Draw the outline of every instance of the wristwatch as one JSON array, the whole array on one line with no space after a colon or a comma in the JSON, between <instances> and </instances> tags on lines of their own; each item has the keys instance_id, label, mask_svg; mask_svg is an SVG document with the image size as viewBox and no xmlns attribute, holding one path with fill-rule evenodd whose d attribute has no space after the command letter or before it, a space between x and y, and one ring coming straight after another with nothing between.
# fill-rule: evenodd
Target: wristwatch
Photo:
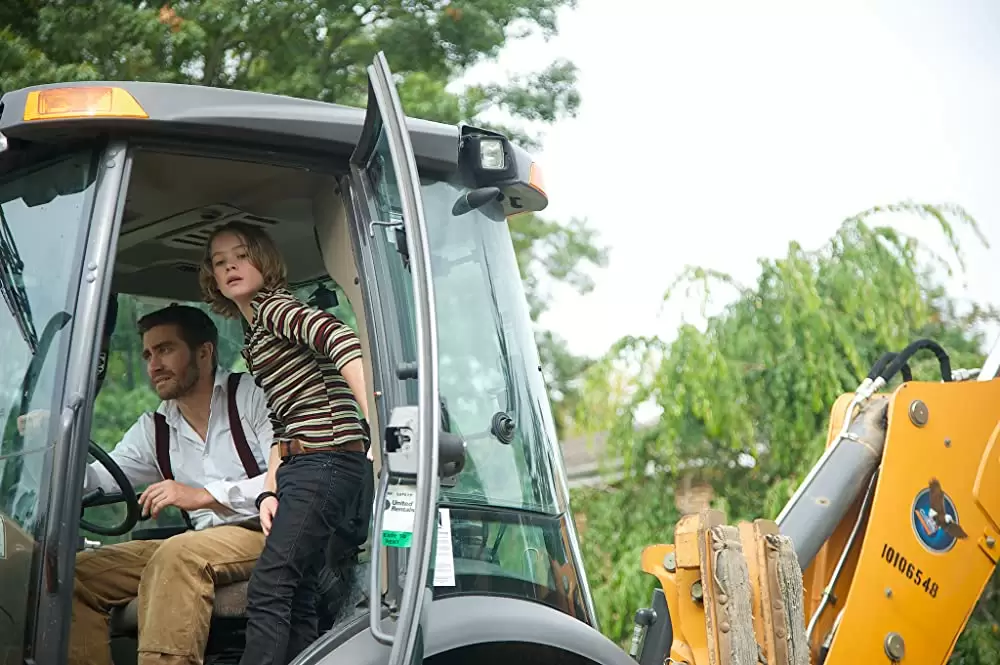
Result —
<instances>
[{"instance_id":1,"label":"wristwatch","mask_svg":"<svg viewBox=\"0 0 1000 665\"><path fill-rule=\"evenodd\" d=\"M255 501L255 506L258 511L260 510L260 506L263 500L270 497L278 498L277 493L270 491L265 491L258 495Z\"/></svg>"}]
</instances>

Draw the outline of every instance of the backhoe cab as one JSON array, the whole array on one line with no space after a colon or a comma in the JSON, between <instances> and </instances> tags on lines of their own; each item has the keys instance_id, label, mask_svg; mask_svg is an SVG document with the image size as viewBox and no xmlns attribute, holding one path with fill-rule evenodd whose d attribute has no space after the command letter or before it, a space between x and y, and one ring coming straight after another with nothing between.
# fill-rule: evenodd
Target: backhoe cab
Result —
<instances>
[{"instance_id":1,"label":"backhoe cab","mask_svg":"<svg viewBox=\"0 0 1000 665\"><path fill-rule=\"evenodd\" d=\"M1000 417L999 342L981 370L952 370L945 350L930 340L918 340L898 354L886 353L854 393L843 395L831 409L827 449L777 519L727 525L723 513L711 510L683 517L677 524L673 544L652 545L643 551L641 568L659 581L651 607L638 611L631 655L643 665L666 662L691 665L841 665L889 663L945 664L1000 556L1000 492L995 481L1000 471ZM915 353L928 348L939 357L942 381L910 381L908 362ZM890 392L878 392L900 373L905 381Z\"/></svg>"},{"instance_id":2,"label":"backhoe cab","mask_svg":"<svg viewBox=\"0 0 1000 665\"><path fill-rule=\"evenodd\" d=\"M528 154L495 131L406 119L382 55L369 66L368 110L263 94L203 87L131 82L91 82L47 85L7 92L0 100L0 294L0 580L0 662L58 665L66 662L77 551L129 539L161 539L188 528L177 512L142 521L126 477L121 495L82 494L84 471L92 456L115 472L109 451L142 412L157 408L139 353L137 319L175 301L203 307L196 274L207 236L219 225L237 219L269 231L288 262L291 287L298 297L335 314L356 330L362 342L376 468L373 528L361 524L362 549L325 570L327 630L296 662L410 665L468 660L624 664L630 659L599 633L568 502L569 493L506 217L546 208L539 169ZM246 584L217 585L206 663L237 663L243 648ZM138 610L135 602L115 609L110 620L114 665L135 663ZM242 371L240 322L214 317L220 333L219 361L227 370ZM102 355L102 334L111 302L118 307L107 356ZM49 414L44 425L20 430L18 418L33 413ZM101 367L108 371L99 393L96 379Z\"/></svg>"}]
</instances>

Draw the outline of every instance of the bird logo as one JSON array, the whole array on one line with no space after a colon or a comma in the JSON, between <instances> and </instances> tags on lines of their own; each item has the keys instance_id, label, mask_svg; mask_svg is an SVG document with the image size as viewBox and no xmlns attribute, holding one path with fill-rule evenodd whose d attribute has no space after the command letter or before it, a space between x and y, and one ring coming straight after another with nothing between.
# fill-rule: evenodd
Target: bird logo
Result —
<instances>
[{"instance_id":1,"label":"bird logo","mask_svg":"<svg viewBox=\"0 0 1000 665\"><path fill-rule=\"evenodd\" d=\"M945 553L953 547L956 541L968 538L960 524L954 503L944 491L938 479L932 478L929 482L928 487L920 491L914 501L912 523L916 536L929 551L936 553Z\"/></svg>"}]
</instances>

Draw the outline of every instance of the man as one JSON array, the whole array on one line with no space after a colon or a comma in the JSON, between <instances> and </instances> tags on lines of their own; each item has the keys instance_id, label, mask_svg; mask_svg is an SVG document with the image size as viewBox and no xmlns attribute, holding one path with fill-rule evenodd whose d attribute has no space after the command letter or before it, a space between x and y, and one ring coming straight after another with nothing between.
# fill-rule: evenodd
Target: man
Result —
<instances>
[{"instance_id":1,"label":"man","mask_svg":"<svg viewBox=\"0 0 1000 665\"><path fill-rule=\"evenodd\" d=\"M215 586L247 580L264 545L264 533L245 524L258 514L254 499L262 492L273 434L264 395L248 374L233 375L217 367L218 331L209 317L197 307L171 306L145 316L138 323L148 375L162 402L154 414L143 413L110 454L134 486L151 483L139 498L143 514L155 517L166 507L175 506L187 515L194 529L160 541L129 541L80 553L77 558L69 662L73 665L110 665L108 613L138 597L138 665L201 664L207 640ZM96 461L86 469L85 493L99 487L111 493L119 488L108 472Z\"/></svg>"}]
</instances>

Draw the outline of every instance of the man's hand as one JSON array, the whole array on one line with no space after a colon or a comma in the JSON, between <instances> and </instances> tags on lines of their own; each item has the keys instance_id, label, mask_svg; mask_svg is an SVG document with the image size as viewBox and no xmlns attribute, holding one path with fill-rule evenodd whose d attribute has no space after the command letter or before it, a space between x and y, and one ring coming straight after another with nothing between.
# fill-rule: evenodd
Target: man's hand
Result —
<instances>
[{"instance_id":1,"label":"man's hand","mask_svg":"<svg viewBox=\"0 0 1000 665\"><path fill-rule=\"evenodd\" d=\"M269 496L260 503L260 520L263 532L265 536L269 535L275 514L278 508L278 499L272 496Z\"/></svg>"},{"instance_id":2,"label":"man's hand","mask_svg":"<svg viewBox=\"0 0 1000 665\"><path fill-rule=\"evenodd\" d=\"M48 425L48 419L50 414L48 410L34 410L17 418L17 427L19 434L24 435L29 431L34 432Z\"/></svg>"},{"instance_id":3,"label":"man's hand","mask_svg":"<svg viewBox=\"0 0 1000 665\"><path fill-rule=\"evenodd\" d=\"M148 486L139 498L143 516L157 517L160 511L167 506L175 506L186 511L190 511L214 506L217 502L207 490L184 485L173 480L165 480Z\"/></svg>"}]
</instances>

